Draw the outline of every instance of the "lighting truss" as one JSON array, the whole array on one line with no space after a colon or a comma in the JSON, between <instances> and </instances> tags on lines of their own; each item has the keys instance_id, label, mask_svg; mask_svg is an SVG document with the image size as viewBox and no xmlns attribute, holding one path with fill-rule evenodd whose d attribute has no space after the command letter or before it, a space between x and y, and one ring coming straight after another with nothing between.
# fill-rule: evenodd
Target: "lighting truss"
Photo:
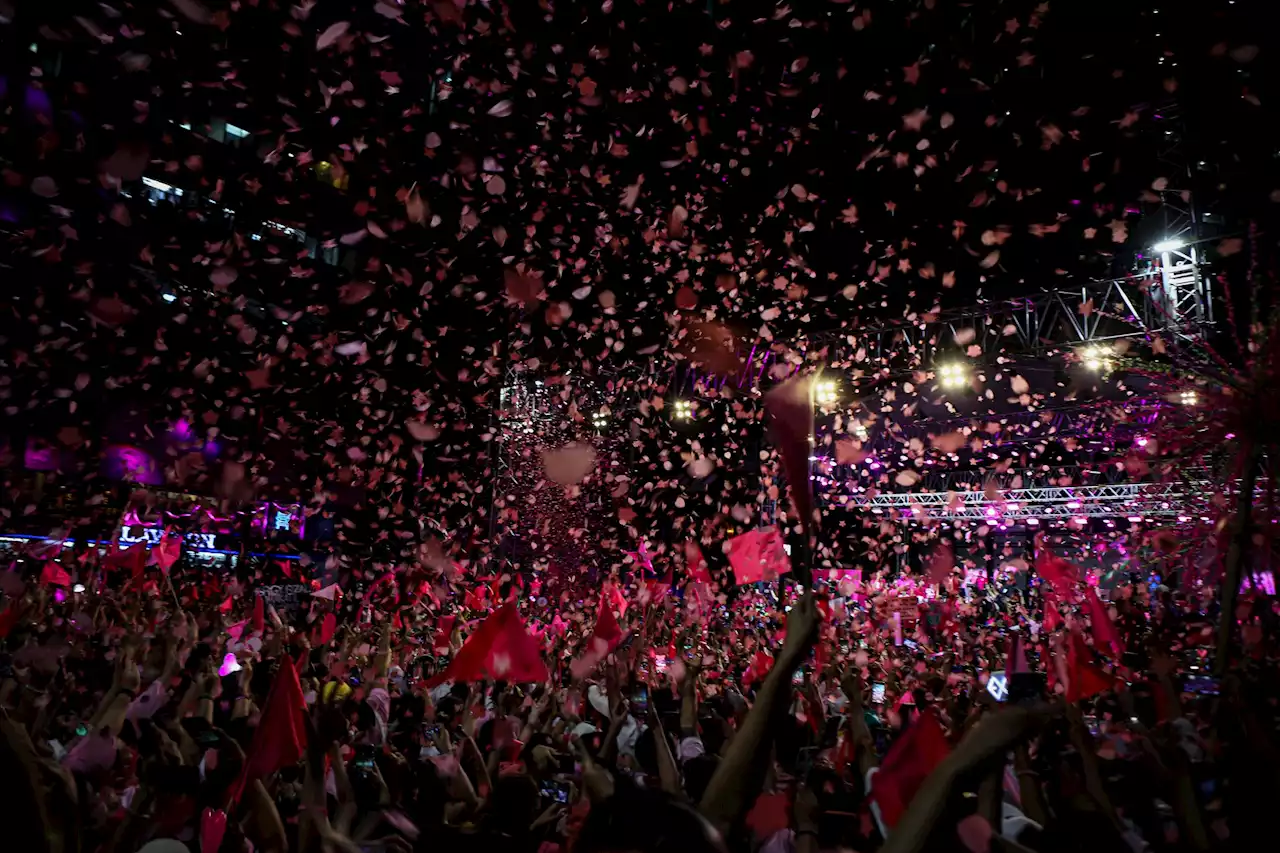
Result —
<instances>
[{"instance_id":1,"label":"lighting truss","mask_svg":"<svg viewBox=\"0 0 1280 853\"><path fill-rule=\"evenodd\" d=\"M1210 282L1193 245L1163 254L1161 262L1130 276L1051 289L1020 298L997 301L937 312L928 322L875 324L816 333L789 343L789 348L802 354L825 350L825 364L888 365L894 375L923 369L954 356L956 339L969 340L980 352L971 360L978 365L993 363L998 355L1034 356L1089 344L1159 336L1172 346L1179 341L1201 339L1213 318ZM782 361L776 349L759 342L741 352L743 368L733 376L711 376L681 360L669 366L673 391L693 390L702 384L716 391L725 385L747 388L788 377L802 366L803 360Z\"/></svg>"},{"instance_id":2,"label":"lighting truss","mask_svg":"<svg viewBox=\"0 0 1280 853\"><path fill-rule=\"evenodd\" d=\"M877 514L889 512L913 516L918 509L935 518L948 518L960 520L988 520L1103 518L1140 516L1166 519L1200 511L1204 496L1213 494L1214 488L1209 480L1170 483L1124 484L1016 489L1003 492L999 500L991 500L982 492L924 492L842 496L835 501L851 508L861 508Z\"/></svg>"}]
</instances>

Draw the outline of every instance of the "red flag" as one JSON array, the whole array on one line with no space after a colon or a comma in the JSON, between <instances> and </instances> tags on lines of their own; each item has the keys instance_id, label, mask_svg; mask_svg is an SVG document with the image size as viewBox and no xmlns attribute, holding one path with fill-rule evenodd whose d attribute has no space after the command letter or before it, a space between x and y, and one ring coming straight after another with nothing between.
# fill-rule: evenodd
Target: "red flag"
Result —
<instances>
[{"instance_id":1,"label":"red flag","mask_svg":"<svg viewBox=\"0 0 1280 853\"><path fill-rule=\"evenodd\" d=\"M319 630L319 646L327 646L332 639L336 632L336 615L332 612L324 613Z\"/></svg>"},{"instance_id":2,"label":"red flag","mask_svg":"<svg viewBox=\"0 0 1280 853\"><path fill-rule=\"evenodd\" d=\"M763 649L756 652L752 662L744 674L742 680L745 686L758 680L763 681L770 671L775 659Z\"/></svg>"},{"instance_id":3,"label":"red flag","mask_svg":"<svg viewBox=\"0 0 1280 853\"><path fill-rule=\"evenodd\" d=\"M156 564L163 572L168 573L173 564L180 558L184 539L180 536L172 536L166 535L161 540L152 550L151 554Z\"/></svg>"},{"instance_id":4,"label":"red flag","mask_svg":"<svg viewBox=\"0 0 1280 853\"><path fill-rule=\"evenodd\" d=\"M1015 633L1010 637L1006 659L1005 673L1007 678L1017 673L1030 673L1021 636Z\"/></svg>"},{"instance_id":5,"label":"red flag","mask_svg":"<svg viewBox=\"0 0 1280 853\"><path fill-rule=\"evenodd\" d=\"M546 666L542 660L538 643L528 632L513 602L508 602L501 609L489 616L469 638L446 669L428 681L428 688L450 680L457 682L471 682L488 679L516 682L545 682L549 676Z\"/></svg>"},{"instance_id":6,"label":"red flag","mask_svg":"<svg viewBox=\"0 0 1280 853\"><path fill-rule=\"evenodd\" d=\"M279 668L272 683L267 700L245 761L245 766L232 797L238 801L246 785L253 780L297 763L305 752L307 742L306 731L306 705L298 675L292 660L288 655L281 655Z\"/></svg>"},{"instance_id":7,"label":"red flag","mask_svg":"<svg viewBox=\"0 0 1280 853\"><path fill-rule=\"evenodd\" d=\"M728 557L738 585L777 580L778 576L790 571L790 563L784 550L781 535L776 528L753 530L735 537L728 542Z\"/></svg>"},{"instance_id":8,"label":"red flag","mask_svg":"<svg viewBox=\"0 0 1280 853\"><path fill-rule=\"evenodd\" d=\"M938 544L931 555L927 564L926 573L930 583L940 584L944 582L951 573L955 566L954 553L953 547L950 542L944 541Z\"/></svg>"},{"instance_id":9,"label":"red flag","mask_svg":"<svg viewBox=\"0 0 1280 853\"><path fill-rule=\"evenodd\" d=\"M120 549L118 541L102 561L106 568L129 569L132 578L136 578L144 573L148 554L145 544L137 543L126 549Z\"/></svg>"},{"instance_id":10,"label":"red flag","mask_svg":"<svg viewBox=\"0 0 1280 853\"><path fill-rule=\"evenodd\" d=\"M1079 580L1080 572L1078 568L1066 560L1053 554L1051 550L1044 544L1043 534L1037 534L1036 539L1037 554L1035 567L1037 572L1043 579L1060 588L1068 588Z\"/></svg>"},{"instance_id":11,"label":"red flag","mask_svg":"<svg viewBox=\"0 0 1280 853\"><path fill-rule=\"evenodd\" d=\"M950 748L942 728L933 712L924 708L904 735L891 746L882 763L871 778L872 810L885 828L892 828L901 819L912 799L927 777L949 754Z\"/></svg>"},{"instance_id":12,"label":"red flag","mask_svg":"<svg viewBox=\"0 0 1280 853\"><path fill-rule=\"evenodd\" d=\"M41 578L42 583L65 587L70 586L71 579L69 574L60 566L52 561L48 561L43 568Z\"/></svg>"},{"instance_id":13,"label":"red flag","mask_svg":"<svg viewBox=\"0 0 1280 853\"><path fill-rule=\"evenodd\" d=\"M1117 681L1096 666L1092 661L1092 655L1080 634L1072 632L1067 657L1067 683L1065 687L1065 698L1070 702L1075 702L1114 688Z\"/></svg>"},{"instance_id":14,"label":"red flag","mask_svg":"<svg viewBox=\"0 0 1280 853\"><path fill-rule=\"evenodd\" d=\"M1051 586L1043 586L1042 591L1044 606L1044 628L1047 633L1051 633L1064 623L1059 610L1059 601Z\"/></svg>"},{"instance_id":15,"label":"red flag","mask_svg":"<svg viewBox=\"0 0 1280 853\"><path fill-rule=\"evenodd\" d=\"M705 560L699 546L696 542L689 540L684 543L685 566L689 576L689 581L701 583L711 583L712 579Z\"/></svg>"},{"instance_id":16,"label":"red flag","mask_svg":"<svg viewBox=\"0 0 1280 853\"><path fill-rule=\"evenodd\" d=\"M1083 599L1084 607L1089 616L1096 644L1108 646L1116 656L1122 656L1126 650L1122 639L1111 619L1105 607L1098 598L1094 589L1090 587L1086 589Z\"/></svg>"},{"instance_id":17,"label":"red flag","mask_svg":"<svg viewBox=\"0 0 1280 853\"><path fill-rule=\"evenodd\" d=\"M456 622L456 615L446 615L441 617L438 623L436 634L432 643L432 649L438 655L448 651L450 647L451 636Z\"/></svg>"},{"instance_id":18,"label":"red flag","mask_svg":"<svg viewBox=\"0 0 1280 853\"><path fill-rule=\"evenodd\" d=\"M599 613L596 625L585 652L571 663L571 672L580 679L587 674L601 661L614 650L622 638L622 632L607 599L603 595L599 605Z\"/></svg>"},{"instance_id":19,"label":"red flag","mask_svg":"<svg viewBox=\"0 0 1280 853\"><path fill-rule=\"evenodd\" d=\"M771 439L781 454L793 504L807 534L812 534L814 527L811 486L809 480L810 437L813 425L813 412L810 397L810 386L813 380L809 377L798 377L773 389L766 395L765 402ZM809 586L807 565L797 572L800 583Z\"/></svg>"},{"instance_id":20,"label":"red flag","mask_svg":"<svg viewBox=\"0 0 1280 853\"><path fill-rule=\"evenodd\" d=\"M263 596L255 595L255 602L251 622L251 630L261 636L265 631L265 601Z\"/></svg>"},{"instance_id":21,"label":"red flag","mask_svg":"<svg viewBox=\"0 0 1280 853\"><path fill-rule=\"evenodd\" d=\"M20 614L19 603L16 601L10 601L4 610L0 612L0 639L6 638L16 624Z\"/></svg>"}]
</instances>

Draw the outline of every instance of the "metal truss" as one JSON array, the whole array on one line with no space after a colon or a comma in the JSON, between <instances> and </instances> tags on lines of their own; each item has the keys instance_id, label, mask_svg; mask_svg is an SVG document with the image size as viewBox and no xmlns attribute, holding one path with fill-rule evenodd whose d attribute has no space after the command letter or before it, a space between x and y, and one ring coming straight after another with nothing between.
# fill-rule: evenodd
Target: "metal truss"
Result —
<instances>
[{"instance_id":1,"label":"metal truss","mask_svg":"<svg viewBox=\"0 0 1280 853\"><path fill-rule=\"evenodd\" d=\"M841 496L836 502L847 507L867 510L874 514L894 513L909 517L921 512L936 518L994 521L1032 519L1106 518L1136 516L1151 518L1171 518L1199 511L1204 496L1214 493L1211 481L1204 480L1173 483L1138 483L1014 489L1003 492L999 500L991 500L982 492L941 492L885 493Z\"/></svg>"},{"instance_id":2,"label":"metal truss","mask_svg":"<svg viewBox=\"0 0 1280 853\"><path fill-rule=\"evenodd\" d=\"M893 373L932 368L937 362L976 345L978 363L990 363L1000 355L1035 355L1127 339L1161 337L1168 342L1201 338L1213 317L1210 286L1194 244L1164 253L1160 262L1135 275L1043 291L1029 296L938 312L927 321L873 325L817 333L789 343L786 349L806 355L825 349L824 363L833 366L888 365ZM792 375L805 363L793 355L785 362L779 348L758 342L742 354L743 368L732 376L712 376L682 361L671 365L674 388L691 390L702 387L717 391L726 384L746 388ZM961 348L957 341L970 341Z\"/></svg>"}]
</instances>

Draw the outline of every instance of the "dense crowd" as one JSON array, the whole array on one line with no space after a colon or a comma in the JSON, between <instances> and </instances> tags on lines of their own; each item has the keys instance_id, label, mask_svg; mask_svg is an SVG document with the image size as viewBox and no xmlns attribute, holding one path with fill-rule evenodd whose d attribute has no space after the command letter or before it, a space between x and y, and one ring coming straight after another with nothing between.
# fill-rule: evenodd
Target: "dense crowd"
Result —
<instances>
[{"instance_id":1,"label":"dense crowd","mask_svg":"<svg viewBox=\"0 0 1280 853\"><path fill-rule=\"evenodd\" d=\"M1232 850L1262 837L1276 789L1275 601L1251 583L1239 606L1240 642L1215 677L1215 586L1155 586L1131 576L1103 603L1079 569L1044 548L1019 589L993 596L954 573L906 582L893 574L832 577L803 592L787 581L742 585L727 608L706 581L646 583L640 573L607 579L597 597L549 602L516 578L439 577L421 589L395 581L410 607L386 607L373 595L352 602L331 586L277 610L233 576L221 580L181 567L175 542L168 540L141 558L117 547L79 561L35 548L3 574L2 742L6 844L23 851L404 850L467 849L608 851L737 850Z\"/></svg>"},{"instance_id":2,"label":"dense crowd","mask_svg":"<svg viewBox=\"0 0 1280 853\"><path fill-rule=\"evenodd\" d=\"M381 850L679 851L1224 849L1265 841L1278 764L1274 579L1250 576L1236 599L1223 595L1223 563L1248 539L1262 566L1269 516L1232 515L1241 467L1206 481L1217 462L1268 457L1269 383L1190 381L1194 367L1267 351L1280 160L1267 133L1272 61L1255 4L901 0L505 2L501 0L74 0L0 3L0 728L0 848L43 853ZM1132 322L1138 309L1081 295L1072 324L1119 323L1127 336L1094 365L995 319L1001 300L1115 275L1157 281L1150 249L1187 210L1222 297L1215 340L1249 339L1223 356ZM1001 515L1007 490L1153 478L1168 470L1198 477L1189 514L1063 522L1028 551ZM798 373L833 387L780 441L765 391ZM948 506L869 511L852 498L922 490L945 472ZM181 533L238 536L236 553L194 555ZM992 514L971 524L949 517L963 492L981 493ZM247 521L263 505L290 508L283 532ZM146 526L159 540L123 547L122 530ZM965 375L948 387L936 373L947 359Z\"/></svg>"}]
</instances>

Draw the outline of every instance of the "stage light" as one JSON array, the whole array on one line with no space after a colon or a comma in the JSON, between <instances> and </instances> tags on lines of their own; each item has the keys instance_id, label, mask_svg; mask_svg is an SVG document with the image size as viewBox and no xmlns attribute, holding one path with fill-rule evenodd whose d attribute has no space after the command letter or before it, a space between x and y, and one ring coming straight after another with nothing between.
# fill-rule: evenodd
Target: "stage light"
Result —
<instances>
[{"instance_id":1,"label":"stage light","mask_svg":"<svg viewBox=\"0 0 1280 853\"><path fill-rule=\"evenodd\" d=\"M1108 370L1110 365L1111 348L1104 346L1091 346L1084 349L1080 355L1082 363L1090 370L1097 372Z\"/></svg>"},{"instance_id":2,"label":"stage light","mask_svg":"<svg viewBox=\"0 0 1280 853\"><path fill-rule=\"evenodd\" d=\"M1156 243L1152 248L1153 252L1162 253L1170 252L1184 247L1187 243L1179 238L1173 238Z\"/></svg>"},{"instance_id":3,"label":"stage light","mask_svg":"<svg viewBox=\"0 0 1280 853\"><path fill-rule=\"evenodd\" d=\"M814 389L814 398L817 404L823 406L831 405L837 402L836 385L834 381L823 381L815 384Z\"/></svg>"},{"instance_id":4,"label":"stage light","mask_svg":"<svg viewBox=\"0 0 1280 853\"><path fill-rule=\"evenodd\" d=\"M1193 390L1185 390L1180 393L1179 398L1180 403L1185 406L1196 406L1198 403L1198 394Z\"/></svg>"},{"instance_id":5,"label":"stage light","mask_svg":"<svg viewBox=\"0 0 1280 853\"><path fill-rule=\"evenodd\" d=\"M692 404L688 401L684 400L676 400L674 406L673 417L677 420L688 420L692 419L694 413Z\"/></svg>"},{"instance_id":6,"label":"stage light","mask_svg":"<svg viewBox=\"0 0 1280 853\"><path fill-rule=\"evenodd\" d=\"M958 363L950 363L941 365L937 370L937 376L943 386L947 388L958 388L963 386L968 382L967 370L965 364Z\"/></svg>"},{"instance_id":7,"label":"stage light","mask_svg":"<svg viewBox=\"0 0 1280 853\"><path fill-rule=\"evenodd\" d=\"M607 413L603 411L599 411L592 414L592 424L595 429L601 430L607 427L609 418Z\"/></svg>"}]
</instances>

